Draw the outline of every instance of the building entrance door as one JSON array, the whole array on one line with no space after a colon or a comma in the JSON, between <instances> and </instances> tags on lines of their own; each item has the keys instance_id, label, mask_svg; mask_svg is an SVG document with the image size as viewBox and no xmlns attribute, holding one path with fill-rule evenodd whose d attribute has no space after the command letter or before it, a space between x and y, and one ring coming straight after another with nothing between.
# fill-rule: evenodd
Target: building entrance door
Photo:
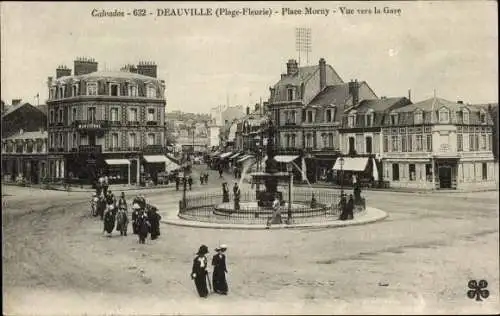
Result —
<instances>
[{"instance_id":1,"label":"building entrance door","mask_svg":"<svg viewBox=\"0 0 500 316\"><path fill-rule=\"evenodd\" d=\"M452 173L451 166L440 166L439 169L439 176L440 188L445 189L450 189L452 186Z\"/></svg>"}]
</instances>

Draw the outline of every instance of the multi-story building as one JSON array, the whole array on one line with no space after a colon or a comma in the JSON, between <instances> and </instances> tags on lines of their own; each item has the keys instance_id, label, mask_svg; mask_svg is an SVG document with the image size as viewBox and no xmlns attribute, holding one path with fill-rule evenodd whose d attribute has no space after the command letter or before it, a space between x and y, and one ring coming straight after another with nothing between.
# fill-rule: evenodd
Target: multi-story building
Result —
<instances>
[{"instance_id":1,"label":"multi-story building","mask_svg":"<svg viewBox=\"0 0 500 316\"><path fill-rule=\"evenodd\" d=\"M47 118L45 105L33 106L28 103L21 103L20 100L13 100L12 105L2 114L2 180L8 182L22 179L31 183L38 183L47 176L47 166L46 162L47 156Z\"/></svg>"},{"instance_id":2,"label":"multi-story building","mask_svg":"<svg viewBox=\"0 0 500 316\"><path fill-rule=\"evenodd\" d=\"M329 168L339 155L340 141L338 129L340 126L344 109L366 99L377 99L376 95L366 82L351 81L346 84L329 64L321 57L317 66L299 67L296 61L292 59L287 62L287 73L281 75L280 81L271 88L268 109L278 129L276 143L281 155L289 155L289 159L299 159L295 164L301 166L300 176L302 180L315 181L323 174L325 169Z\"/></svg>"},{"instance_id":3,"label":"multi-story building","mask_svg":"<svg viewBox=\"0 0 500 316\"><path fill-rule=\"evenodd\" d=\"M383 97L379 99L363 100L353 106L346 109L343 114L342 125L339 129L340 137L340 150L344 158L344 164L341 170L361 174L368 180L372 180L377 181L381 180L382 168L380 157L383 152L382 139L382 128L385 119L391 111L405 106L412 103L409 99L404 97L399 97L391 98ZM333 170L339 171L341 168L339 163L335 163ZM323 177L327 171L323 169ZM373 170L374 166L378 169Z\"/></svg>"},{"instance_id":4,"label":"multi-story building","mask_svg":"<svg viewBox=\"0 0 500 316\"><path fill-rule=\"evenodd\" d=\"M154 178L157 172L162 170L168 161L165 155L165 109L166 105L164 81L157 79L157 66L150 62L142 62L135 66L126 66L120 71L98 71L98 64L94 59L81 58L74 61L74 75L68 67L61 66L56 69L56 78L49 77L48 82L49 93L48 108L48 155L49 173L54 178L76 177L82 179L94 180L99 173L105 173L126 182L139 182L142 174L148 173Z\"/></svg>"},{"instance_id":5,"label":"multi-story building","mask_svg":"<svg viewBox=\"0 0 500 316\"><path fill-rule=\"evenodd\" d=\"M384 118L382 133L382 149L383 173L384 179L389 181L392 187L407 187L431 189L447 188L456 189L466 189L476 187L495 187L498 182L498 172L495 167L492 149L493 145L492 132L494 127L493 120L488 111L479 106L449 101L439 98L432 98L421 102L394 109Z\"/></svg>"}]
</instances>

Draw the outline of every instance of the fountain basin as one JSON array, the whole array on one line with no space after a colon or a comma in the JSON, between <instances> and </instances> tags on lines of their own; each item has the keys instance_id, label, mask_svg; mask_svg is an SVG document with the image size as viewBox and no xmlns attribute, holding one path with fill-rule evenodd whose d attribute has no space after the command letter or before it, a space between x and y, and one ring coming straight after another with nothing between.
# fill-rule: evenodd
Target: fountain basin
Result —
<instances>
[{"instance_id":1,"label":"fountain basin","mask_svg":"<svg viewBox=\"0 0 500 316\"><path fill-rule=\"evenodd\" d=\"M270 207L260 207L256 201L250 201L248 202L240 202L240 210L235 210L233 202L222 203L214 206L213 214L218 216L225 217L252 218L259 218L263 217L266 218L272 216L274 210ZM327 215L327 205L318 204L314 209L304 203L292 203L291 208L293 217L308 217L322 215ZM288 202L281 206L281 212L282 216L286 216L288 209Z\"/></svg>"}]
</instances>

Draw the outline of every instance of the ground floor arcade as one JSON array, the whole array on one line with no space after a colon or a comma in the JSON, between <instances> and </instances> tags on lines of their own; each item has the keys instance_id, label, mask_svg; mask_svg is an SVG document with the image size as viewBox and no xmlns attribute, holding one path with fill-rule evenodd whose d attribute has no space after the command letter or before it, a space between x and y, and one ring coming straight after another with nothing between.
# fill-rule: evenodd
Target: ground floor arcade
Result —
<instances>
[{"instance_id":1,"label":"ground floor arcade","mask_svg":"<svg viewBox=\"0 0 500 316\"><path fill-rule=\"evenodd\" d=\"M35 155L10 155L2 154L2 181L9 182L19 181L23 180L29 183L39 183L48 175L46 155L45 154Z\"/></svg>"}]
</instances>

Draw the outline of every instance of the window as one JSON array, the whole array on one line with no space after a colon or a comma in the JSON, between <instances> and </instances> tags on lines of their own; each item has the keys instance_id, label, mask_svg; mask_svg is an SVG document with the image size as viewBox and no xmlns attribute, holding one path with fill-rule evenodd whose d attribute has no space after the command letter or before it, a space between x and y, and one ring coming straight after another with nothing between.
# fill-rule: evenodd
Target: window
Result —
<instances>
[{"instance_id":1,"label":"window","mask_svg":"<svg viewBox=\"0 0 500 316\"><path fill-rule=\"evenodd\" d=\"M449 110L445 108L443 108L439 110L439 123L449 123Z\"/></svg>"},{"instance_id":2,"label":"window","mask_svg":"<svg viewBox=\"0 0 500 316\"><path fill-rule=\"evenodd\" d=\"M61 123L63 122L64 114L63 109L59 109L59 122Z\"/></svg>"},{"instance_id":3,"label":"window","mask_svg":"<svg viewBox=\"0 0 500 316\"><path fill-rule=\"evenodd\" d=\"M148 111L147 121L153 121L155 120L154 116L155 112L155 109L153 108L149 108Z\"/></svg>"},{"instance_id":4,"label":"window","mask_svg":"<svg viewBox=\"0 0 500 316\"><path fill-rule=\"evenodd\" d=\"M117 84L110 84L110 96L117 96L121 95L119 93L119 85Z\"/></svg>"},{"instance_id":5,"label":"window","mask_svg":"<svg viewBox=\"0 0 500 316\"><path fill-rule=\"evenodd\" d=\"M401 137L401 151L403 152L407 152L407 137L404 133Z\"/></svg>"},{"instance_id":6,"label":"window","mask_svg":"<svg viewBox=\"0 0 500 316\"><path fill-rule=\"evenodd\" d=\"M485 124L486 122L486 113L482 111L480 113L480 122L481 124Z\"/></svg>"},{"instance_id":7,"label":"window","mask_svg":"<svg viewBox=\"0 0 500 316\"><path fill-rule=\"evenodd\" d=\"M151 133L148 134L147 142L148 140L148 145L154 145L155 143L155 134Z\"/></svg>"},{"instance_id":8,"label":"window","mask_svg":"<svg viewBox=\"0 0 500 316\"><path fill-rule=\"evenodd\" d=\"M408 136L407 146L407 150L408 152L412 152L413 150L413 140L414 134L410 134L406 136Z\"/></svg>"},{"instance_id":9,"label":"window","mask_svg":"<svg viewBox=\"0 0 500 316\"><path fill-rule=\"evenodd\" d=\"M486 136L485 134L481 134L480 137L480 150L485 151L487 148L487 141Z\"/></svg>"},{"instance_id":10,"label":"window","mask_svg":"<svg viewBox=\"0 0 500 316\"><path fill-rule=\"evenodd\" d=\"M487 178L487 163L482 163L482 180L487 180L488 176Z\"/></svg>"},{"instance_id":11,"label":"window","mask_svg":"<svg viewBox=\"0 0 500 316\"><path fill-rule=\"evenodd\" d=\"M468 110L464 109L463 112L463 124L469 124L469 114Z\"/></svg>"},{"instance_id":12,"label":"window","mask_svg":"<svg viewBox=\"0 0 500 316\"><path fill-rule=\"evenodd\" d=\"M113 122L119 121L118 110L118 108L111 108L111 121L115 121Z\"/></svg>"},{"instance_id":13,"label":"window","mask_svg":"<svg viewBox=\"0 0 500 316\"><path fill-rule=\"evenodd\" d=\"M355 114L350 114L348 117L348 127L352 127L351 128L355 126L355 122L356 116Z\"/></svg>"},{"instance_id":14,"label":"window","mask_svg":"<svg viewBox=\"0 0 500 316\"><path fill-rule=\"evenodd\" d=\"M129 136L129 147L133 148L136 147L137 147L137 143L136 134L134 133L130 133Z\"/></svg>"},{"instance_id":15,"label":"window","mask_svg":"<svg viewBox=\"0 0 500 316\"><path fill-rule=\"evenodd\" d=\"M327 122L332 122L332 111L331 109L327 109L326 111L326 115L325 120Z\"/></svg>"},{"instance_id":16,"label":"window","mask_svg":"<svg viewBox=\"0 0 500 316\"><path fill-rule=\"evenodd\" d=\"M349 148L348 146L349 150L348 153L351 154L355 153L355 138L353 137L349 137L348 142L349 140Z\"/></svg>"},{"instance_id":17,"label":"window","mask_svg":"<svg viewBox=\"0 0 500 316\"><path fill-rule=\"evenodd\" d=\"M54 134L50 134L50 138L49 147L53 148L54 146L55 148L54 139Z\"/></svg>"},{"instance_id":18,"label":"window","mask_svg":"<svg viewBox=\"0 0 500 316\"><path fill-rule=\"evenodd\" d=\"M291 119L290 117L291 123L295 124L296 122L296 111L294 110L292 111L291 112Z\"/></svg>"},{"instance_id":19,"label":"window","mask_svg":"<svg viewBox=\"0 0 500 316\"><path fill-rule=\"evenodd\" d=\"M56 111L52 110L50 112L50 123L54 123L55 121L55 112Z\"/></svg>"},{"instance_id":20,"label":"window","mask_svg":"<svg viewBox=\"0 0 500 316\"><path fill-rule=\"evenodd\" d=\"M469 151L474 151L474 136L473 134L469 134Z\"/></svg>"},{"instance_id":21,"label":"window","mask_svg":"<svg viewBox=\"0 0 500 316\"><path fill-rule=\"evenodd\" d=\"M55 90L56 92L55 88L50 88L49 93L49 99L55 99Z\"/></svg>"},{"instance_id":22,"label":"window","mask_svg":"<svg viewBox=\"0 0 500 316\"><path fill-rule=\"evenodd\" d=\"M334 138L333 133L329 133L328 136L328 147L332 148L334 147L333 142L334 142Z\"/></svg>"},{"instance_id":23,"label":"window","mask_svg":"<svg viewBox=\"0 0 500 316\"><path fill-rule=\"evenodd\" d=\"M416 179L416 169L415 164L409 164L409 177L410 181L415 181Z\"/></svg>"},{"instance_id":24,"label":"window","mask_svg":"<svg viewBox=\"0 0 500 316\"><path fill-rule=\"evenodd\" d=\"M423 136L421 135L416 135L416 151L418 152L423 151Z\"/></svg>"},{"instance_id":25,"label":"window","mask_svg":"<svg viewBox=\"0 0 500 316\"><path fill-rule=\"evenodd\" d=\"M478 151L479 149L479 136L478 134L474 134L474 151Z\"/></svg>"},{"instance_id":26,"label":"window","mask_svg":"<svg viewBox=\"0 0 500 316\"><path fill-rule=\"evenodd\" d=\"M291 144L290 145L291 141L291 135L286 135L286 147L289 148Z\"/></svg>"},{"instance_id":27,"label":"window","mask_svg":"<svg viewBox=\"0 0 500 316\"><path fill-rule=\"evenodd\" d=\"M64 147L64 140L63 135L61 132L59 135L59 147L62 148Z\"/></svg>"},{"instance_id":28,"label":"window","mask_svg":"<svg viewBox=\"0 0 500 316\"><path fill-rule=\"evenodd\" d=\"M392 164L392 180L395 181L399 181L399 164Z\"/></svg>"},{"instance_id":29,"label":"window","mask_svg":"<svg viewBox=\"0 0 500 316\"><path fill-rule=\"evenodd\" d=\"M147 88L147 98L156 98L156 90L154 86L150 85L148 85Z\"/></svg>"},{"instance_id":30,"label":"window","mask_svg":"<svg viewBox=\"0 0 500 316\"><path fill-rule=\"evenodd\" d=\"M74 121L78 119L77 114L77 109L78 108L74 107L72 109L72 120Z\"/></svg>"},{"instance_id":31,"label":"window","mask_svg":"<svg viewBox=\"0 0 500 316\"><path fill-rule=\"evenodd\" d=\"M397 113L393 113L393 115L392 113L390 117L391 119L391 125L397 125L398 123L398 115Z\"/></svg>"},{"instance_id":32,"label":"window","mask_svg":"<svg viewBox=\"0 0 500 316\"><path fill-rule=\"evenodd\" d=\"M323 147L328 147L328 135L324 133L323 135L322 133L322 137Z\"/></svg>"},{"instance_id":33,"label":"window","mask_svg":"<svg viewBox=\"0 0 500 316\"><path fill-rule=\"evenodd\" d=\"M388 152L388 144L389 146L388 136L385 136L384 134L383 139L383 150L384 152Z\"/></svg>"},{"instance_id":34,"label":"window","mask_svg":"<svg viewBox=\"0 0 500 316\"><path fill-rule=\"evenodd\" d=\"M493 136L491 135L489 135L488 140L488 150L492 150L493 148L492 149Z\"/></svg>"},{"instance_id":35,"label":"window","mask_svg":"<svg viewBox=\"0 0 500 316\"><path fill-rule=\"evenodd\" d=\"M312 148L313 144L312 134L307 134L306 141L306 148Z\"/></svg>"},{"instance_id":36,"label":"window","mask_svg":"<svg viewBox=\"0 0 500 316\"><path fill-rule=\"evenodd\" d=\"M292 136L291 140L292 138L291 145L292 148L296 146L295 143L296 139L296 135L294 134L292 134Z\"/></svg>"},{"instance_id":37,"label":"window","mask_svg":"<svg viewBox=\"0 0 500 316\"><path fill-rule=\"evenodd\" d=\"M426 171L426 181L431 182L432 182L432 164L427 164L425 165Z\"/></svg>"},{"instance_id":38,"label":"window","mask_svg":"<svg viewBox=\"0 0 500 316\"><path fill-rule=\"evenodd\" d=\"M366 137L365 140L366 153L367 153L371 154L372 152L372 137Z\"/></svg>"},{"instance_id":39,"label":"window","mask_svg":"<svg viewBox=\"0 0 500 316\"><path fill-rule=\"evenodd\" d=\"M463 135L461 134L457 134L457 150L458 152L462 152L463 150Z\"/></svg>"},{"instance_id":40,"label":"window","mask_svg":"<svg viewBox=\"0 0 500 316\"><path fill-rule=\"evenodd\" d=\"M398 146L399 148L398 143L398 136L393 135L391 138L392 142L392 146L391 151L394 152L395 152L399 151Z\"/></svg>"},{"instance_id":41,"label":"window","mask_svg":"<svg viewBox=\"0 0 500 316\"><path fill-rule=\"evenodd\" d=\"M73 85L72 88L72 96L75 97L77 96L77 92L78 90L77 85Z\"/></svg>"},{"instance_id":42,"label":"window","mask_svg":"<svg viewBox=\"0 0 500 316\"><path fill-rule=\"evenodd\" d=\"M78 144L77 143L77 134L75 133L73 133L72 138L72 144L73 148L77 148Z\"/></svg>"},{"instance_id":43,"label":"window","mask_svg":"<svg viewBox=\"0 0 500 316\"><path fill-rule=\"evenodd\" d=\"M59 98L63 98L64 96L64 89L63 87L59 87L59 95L58 93Z\"/></svg>"},{"instance_id":44,"label":"window","mask_svg":"<svg viewBox=\"0 0 500 316\"><path fill-rule=\"evenodd\" d=\"M457 124L463 124L464 120L463 118L464 114L463 110L461 110L457 112L456 115Z\"/></svg>"},{"instance_id":45,"label":"window","mask_svg":"<svg viewBox=\"0 0 500 316\"><path fill-rule=\"evenodd\" d=\"M307 121L310 123L314 122L313 121L313 112L311 111L307 111Z\"/></svg>"},{"instance_id":46,"label":"window","mask_svg":"<svg viewBox=\"0 0 500 316\"><path fill-rule=\"evenodd\" d=\"M137 94L137 86L133 85L129 86L129 96L135 96L136 98Z\"/></svg>"},{"instance_id":47,"label":"window","mask_svg":"<svg viewBox=\"0 0 500 316\"><path fill-rule=\"evenodd\" d=\"M128 120L131 121L138 121L137 110L136 108L131 108L130 110L129 108L129 113Z\"/></svg>"},{"instance_id":48,"label":"window","mask_svg":"<svg viewBox=\"0 0 500 316\"><path fill-rule=\"evenodd\" d=\"M97 83L87 83L87 95L97 95Z\"/></svg>"},{"instance_id":49,"label":"window","mask_svg":"<svg viewBox=\"0 0 500 316\"><path fill-rule=\"evenodd\" d=\"M374 116L374 115L373 111L370 111L366 116L365 122L366 120L366 126L368 127L373 126Z\"/></svg>"},{"instance_id":50,"label":"window","mask_svg":"<svg viewBox=\"0 0 500 316\"><path fill-rule=\"evenodd\" d=\"M96 120L96 108L94 107L89 107L87 113L87 120L93 122L97 121Z\"/></svg>"},{"instance_id":51,"label":"window","mask_svg":"<svg viewBox=\"0 0 500 316\"><path fill-rule=\"evenodd\" d=\"M118 133L114 133L112 134L111 143L111 147L114 149L121 147L119 145L119 137Z\"/></svg>"},{"instance_id":52,"label":"window","mask_svg":"<svg viewBox=\"0 0 500 316\"><path fill-rule=\"evenodd\" d=\"M293 100L293 90L292 88L288 88L287 91L287 100L289 101Z\"/></svg>"},{"instance_id":53,"label":"window","mask_svg":"<svg viewBox=\"0 0 500 316\"><path fill-rule=\"evenodd\" d=\"M415 112L414 117L414 122L415 126L417 124L422 124L423 122L423 115L422 111L418 110L420 111Z\"/></svg>"}]
</instances>

